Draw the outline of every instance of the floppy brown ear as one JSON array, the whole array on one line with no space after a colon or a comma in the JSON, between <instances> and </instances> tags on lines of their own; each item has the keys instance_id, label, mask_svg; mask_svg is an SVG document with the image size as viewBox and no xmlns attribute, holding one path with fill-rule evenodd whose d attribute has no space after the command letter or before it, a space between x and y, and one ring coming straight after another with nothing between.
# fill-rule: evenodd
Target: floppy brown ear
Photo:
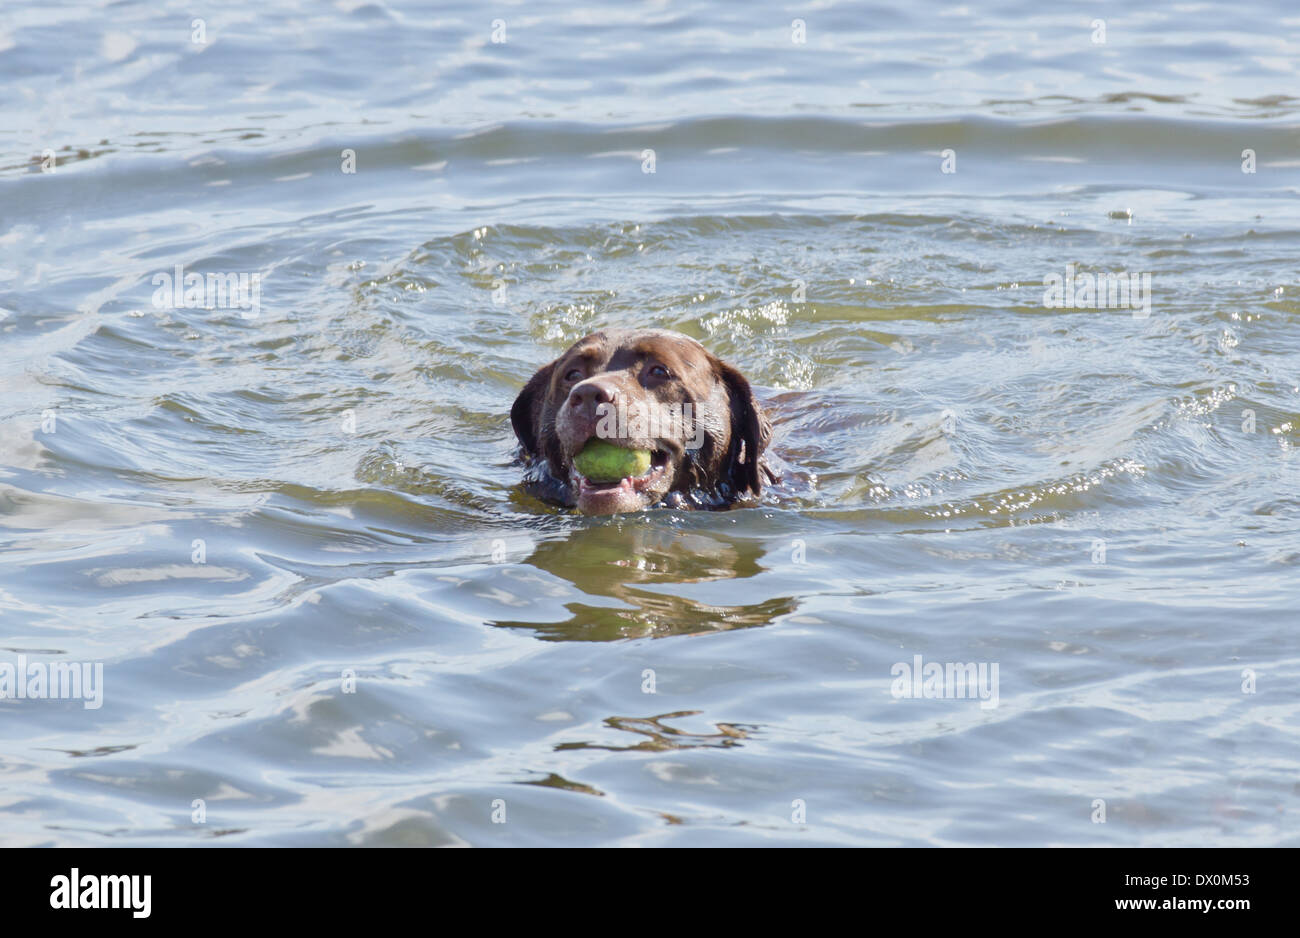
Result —
<instances>
[{"instance_id":1,"label":"floppy brown ear","mask_svg":"<svg viewBox=\"0 0 1300 938\"><path fill-rule=\"evenodd\" d=\"M737 492L743 492L747 489L757 495L761 493L763 475L761 457L771 437L771 424L766 414L756 399L748 381L737 369L720 361L716 364L718 372L727 389L730 402L731 437L726 464L726 469Z\"/></svg>"},{"instance_id":2,"label":"floppy brown ear","mask_svg":"<svg viewBox=\"0 0 1300 938\"><path fill-rule=\"evenodd\" d=\"M542 402L546 393L556 362L552 362L536 372L526 384L517 397L511 409L511 422L516 435L528 455L538 455L538 436Z\"/></svg>"}]
</instances>

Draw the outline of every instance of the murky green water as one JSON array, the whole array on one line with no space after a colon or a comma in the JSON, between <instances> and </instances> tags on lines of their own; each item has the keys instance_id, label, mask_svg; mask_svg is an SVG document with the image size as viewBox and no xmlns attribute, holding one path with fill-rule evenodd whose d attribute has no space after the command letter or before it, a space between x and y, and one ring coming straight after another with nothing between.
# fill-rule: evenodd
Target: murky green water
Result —
<instances>
[{"instance_id":1,"label":"murky green water","mask_svg":"<svg viewBox=\"0 0 1300 938\"><path fill-rule=\"evenodd\" d=\"M192 9L176 4L14 5L0 18L0 663L102 663L102 700L0 699L0 841L6 844L979 845L1297 844L1300 290L1297 278L1300 20L1282 4L1171 13L908 8L639 5L603 8L447 6L271 3L210 14L197 44ZM588 520L523 496L507 410L526 377L577 337L603 325L677 328L745 370L772 411L785 481L754 508ZM1113 273L1149 275L1149 308L1045 307L1045 279ZM921 662L997 665L996 699L897 697L896 675ZM259 276L256 306L155 295L183 273Z\"/></svg>"}]
</instances>

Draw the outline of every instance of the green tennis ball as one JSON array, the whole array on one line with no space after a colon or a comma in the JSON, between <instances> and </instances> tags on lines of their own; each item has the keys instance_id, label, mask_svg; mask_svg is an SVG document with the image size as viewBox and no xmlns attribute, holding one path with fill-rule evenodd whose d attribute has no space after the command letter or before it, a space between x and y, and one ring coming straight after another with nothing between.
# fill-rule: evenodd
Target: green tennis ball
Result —
<instances>
[{"instance_id":1,"label":"green tennis ball","mask_svg":"<svg viewBox=\"0 0 1300 938\"><path fill-rule=\"evenodd\" d=\"M584 477L594 482L617 482L624 478L642 476L651 466L651 450L629 450L593 437L575 458L575 466Z\"/></svg>"}]
</instances>

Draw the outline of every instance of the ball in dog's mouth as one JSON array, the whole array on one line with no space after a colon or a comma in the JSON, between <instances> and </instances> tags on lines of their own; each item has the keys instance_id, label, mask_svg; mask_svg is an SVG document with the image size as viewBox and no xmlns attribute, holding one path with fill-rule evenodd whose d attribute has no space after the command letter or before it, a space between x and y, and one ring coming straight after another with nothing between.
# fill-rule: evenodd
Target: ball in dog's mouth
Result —
<instances>
[{"instance_id":1,"label":"ball in dog's mouth","mask_svg":"<svg viewBox=\"0 0 1300 938\"><path fill-rule=\"evenodd\" d=\"M571 477L576 493L579 510L586 514L609 514L639 510L648 506L651 500L645 490L659 480L667 469L669 461L666 451L621 447L602 439L592 438L574 458Z\"/></svg>"}]
</instances>

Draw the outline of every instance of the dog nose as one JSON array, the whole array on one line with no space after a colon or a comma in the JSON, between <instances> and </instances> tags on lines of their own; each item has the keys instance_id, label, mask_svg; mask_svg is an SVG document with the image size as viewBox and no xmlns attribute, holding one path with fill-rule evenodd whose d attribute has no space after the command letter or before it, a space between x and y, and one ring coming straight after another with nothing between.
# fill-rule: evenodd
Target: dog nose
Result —
<instances>
[{"instance_id":1,"label":"dog nose","mask_svg":"<svg viewBox=\"0 0 1300 938\"><path fill-rule=\"evenodd\" d=\"M576 408L584 408L593 413L596 407L601 404L615 405L618 400L618 390L611 382L597 378L590 378L579 383L571 389L568 400L570 406Z\"/></svg>"}]
</instances>

